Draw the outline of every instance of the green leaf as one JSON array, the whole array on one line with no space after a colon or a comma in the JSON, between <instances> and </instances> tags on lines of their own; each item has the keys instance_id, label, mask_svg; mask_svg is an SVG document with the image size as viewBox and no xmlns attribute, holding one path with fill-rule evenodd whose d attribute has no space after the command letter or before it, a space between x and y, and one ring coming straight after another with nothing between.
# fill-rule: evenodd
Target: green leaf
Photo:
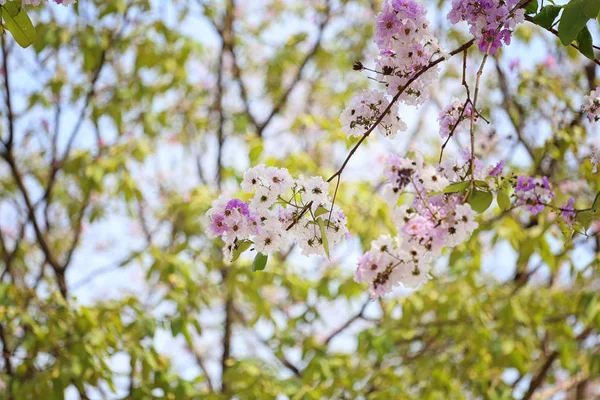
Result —
<instances>
[{"instance_id":1,"label":"green leaf","mask_svg":"<svg viewBox=\"0 0 600 400\"><path fill-rule=\"evenodd\" d=\"M180 317L171 321L170 328L171 326L171 332L173 336L174 337L175 337L181 333L182 333L185 323L184 319Z\"/></svg>"},{"instance_id":2,"label":"green leaf","mask_svg":"<svg viewBox=\"0 0 600 400\"><path fill-rule=\"evenodd\" d=\"M476 212L482 213L488 209L492 202L493 198L492 193L475 189L469 194L467 201Z\"/></svg>"},{"instance_id":3,"label":"green leaf","mask_svg":"<svg viewBox=\"0 0 600 400\"><path fill-rule=\"evenodd\" d=\"M591 224L594 219L594 213L591 211L583 211L576 214L576 220L585 230L586 231L590 228Z\"/></svg>"},{"instance_id":4,"label":"green leaf","mask_svg":"<svg viewBox=\"0 0 600 400\"><path fill-rule=\"evenodd\" d=\"M529 2L525 8L526 15L527 14L533 14L537 11L538 7L538 2L537 0L533 0Z\"/></svg>"},{"instance_id":5,"label":"green leaf","mask_svg":"<svg viewBox=\"0 0 600 400\"><path fill-rule=\"evenodd\" d=\"M577 41L580 52L588 58L594 60L595 58L593 46L593 41L592 36L590 32L586 26L580 32L577 37Z\"/></svg>"},{"instance_id":6,"label":"green leaf","mask_svg":"<svg viewBox=\"0 0 600 400\"><path fill-rule=\"evenodd\" d=\"M596 0L583 0L582 5L583 12L590 18L595 18L599 16L600 14L600 1Z\"/></svg>"},{"instance_id":7,"label":"green leaf","mask_svg":"<svg viewBox=\"0 0 600 400\"><path fill-rule=\"evenodd\" d=\"M34 42L36 38L36 32L34 27L25 10L19 7L16 2L7 2L1 9L2 18L4 22L4 26L12 35L15 40L21 47L26 48Z\"/></svg>"},{"instance_id":8,"label":"green leaf","mask_svg":"<svg viewBox=\"0 0 600 400\"><path fill-rule=\"evenodd\" d=\"M317 217L318 217L325 214L329 213L330 210L322 206L319 206L314 213L314 216Z\"/></svg>"},{"instance_id":9,"label":"green leaf","mask_svg":"<svg viewBox=\"0 0 600 400\"><path fill-rule=\"evenodd\" d=\"M500 209L504 211L509 209L511 205L510 197L509 197L508 193L504 190L500 190L497 195L497 202Z\"/></svg>"},{"instance_id":10,"label":"green leaf","mask_svg":"<svg viewBox=\"0 0 600 400\"><path fill-rule=\"evenodd\" d=\"M248 240L240 240L235 243L235 248L233 252L232 262L236 261L242 253L248 249L253 243L252 241Z\"/></svg>"},{"instance_id":11,"label":"green leaf","mask_svg":"<svg viewBox=\"0 0 600 400\"><path fill-rule=\"evenodd\" d=\"M480 180L475 180L474 182L475 186L480 188L489 189L489 184L487 182Z\"/></svg>"},{"instance_id":12,"label":"green leaf","mask_svg":"<svg viewBox=\"0 0 600 400\"><path fill-rule=\"evenodd\" d=\"M533 16L533 21L538 25L542 27L547 29L551 27L560 12L561 7L553 5L548 5L543 7L539 13L534 17Z\"/></svg>"},{"instance_id":13,"label":"green leaf","mask_svg":"<svg viewBox=\"0 0 600 400\"><path fill-rule=\"evenodd\" d=\"M322 242L325 252L328 258L330 258L329 247L326 231L323 219L319 218L317 220L320 230Z\"/></svg>"},{"instance_id":14,"label":"green leaf","mask_svg":"<svg viewBox=\"0 0 600 400\"><path fill-rule=\"evenodd\" d=\"M260 271L264 270L268 259L268 255L266 255L260 252L258 252L254 259L252 266L252 270L253 272Z\"/></svg>"},{"instance_id":15,"label":"green leaf","mask_svg":"<svg viewBox=\"0 0 600 400\"><path fill-rule=\"evenodd\" d=\"M594 201L593 201L591 209L595 213L600 211L600 190L595 197Z\"/></svg>"},{"instance_id":16,"label":"green leaf","mask_svg":"<svg viewBox=\"0 0 600 400\"><path fill-rule=\"evenodd\" d=\"M590 18L584 13L582 6L583 0L573 0L565 6L558 28L558 34L562 44L565 46L569 45L575 40Z\"/></svg>"},{"instance_id":17,"label":"green leaf","mask_svg":"<svg viewBox=\"0 0 600 400\"><path fill-rule=\"evenodd\" d=\"M465 182L460 182L451 184L441 191L431 193L431 195L435 195L445 193L454 193L461 192L467 189L469 185L470 181L463 181Z\"/></svg>"}]
</instances>

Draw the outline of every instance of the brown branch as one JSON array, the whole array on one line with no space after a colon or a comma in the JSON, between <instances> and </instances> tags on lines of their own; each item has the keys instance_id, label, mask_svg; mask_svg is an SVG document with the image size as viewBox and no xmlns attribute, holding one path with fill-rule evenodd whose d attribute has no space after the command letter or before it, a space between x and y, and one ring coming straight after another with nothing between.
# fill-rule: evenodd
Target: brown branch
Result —
<instances>
[{"instance_id":1,"label":"brown branch","mask_svg":"<svg viewBox=\"0 0 600 400\"><path fill-rule=\"evenodd\" d=\"M218 116L217 138L218 144L216 165L217 173L217 183L220 190L222 175L222 167L223 147L225 139L224 135L225 115L223 107L224 87L224 72L225 56L233 41L233 28L235 8L235 0L227 0L226 11L223 20L222 27L219 31L221 35L222 42L217 65L217 87L214 107Z\"/></svg>"},{"instance_id":2,"label":"brown branch","mask_svg":"<svg viewBox=\"0 0 600 400\"><path fill-rule=\"evenodd\" d=\"M580 373L571 378L567 379L553 387L534 395L531 400L543 400L551 398L557 394L570 389L587 379L586 375Z\"/></svg>"},{"instance_id":3,"label":"brown branch","mask_svg":"<svg viewBox=\"0 0 600 400\"><path fill-rule=\"evenodd\" d=\"M286 231L288 231L292 229L299 221L302 217L311 207L313 203L312 201L307 204L304 207L299 214L286 229Z\"/></svg>"},{"instance_id":4,"label":"brown branch","mask_svg":"<svg viewBox=\"0 0 600 400\"><path fill-rule=\"evenodd\" d=\"M543 364L536 374L532 378L531 382L527 391L523 397L522 400L528 400L532 399L536 391L542 384L545 380L548 373L551 367L554 362L559 356L559 352L555 350L548 356ZM591 328L587 328L577 336L576 339L579 342L585 339L592 333L593 329Z\"/></svg>"},{"instance_id":5,"label":"brown branch","mask_svg":"<svg viewBox=\"0 0 600 400\"><path fill-rule=\"evenodd\" d=\"M192 353L193 353L197 363L206 379L207 384L210 392L214 392L214 386L205 364L203 357L199 350L194 348L191 348Z\"/></svg>"},{"instance_id":6,"label":"brown branch","mask_svg":"<svg viewBox=\"0 0 600 400\"><path fill-rule=\"evenodd\" d=\"M439 161L437 162L441 163L442 161L444 151L449 141L453 136L458 126L463 120L463 118L464 112L466 108L470 101L468 98L467 99L464 103L457 121L453 127L444 143L442 144L440 154Z\"/></svg>"},{"instance_id":7,"label":"brown branch","mask_svg":"<svg viewBox=\"0 0 600 400\"><path fill-rule=\"evenodd\" d=\"M23 196L28 214L28 219L32 224L39 245L45 256L46 260L53 268L57 277L60 292L66 299L67 295L67 289L64 280L64 271L51 250L35 214L34 206L23 180L21 173L18 168L12 152L2 153L2 156L9 165L11 172L19 190Z\"/></svg>"},{"instance_id":8,"label":"brown branch","mask_svg":"<svg viewBox=\"0 0 600 400\"><path fill-rule=\"evenodd\" d=\"M76 122L69 136L63 156L59 160L57 156L58 151L54 148L47 185L44 194L37 204L45 202L45 212L46 216L51 202L52 191L56 181L57 174L60 170L69 156L75 141L84 123L88 109L92 100L96 93L96 87L102 71L105 66L108 52L112 45L120 39L129 22L128 13L133 8L129 7L124 11L123 18L123 22L117 30L110 40L109 46L101 52L98 65L94 71L90 82L90 86L87 92L84 100L84 104L79 114ZM58 121L60 109L57 109L57 114L55 120L55 135L53 140L56 140L58 135Z\"/></svg>"},{"instance_id":9,"label":"brown branch","mask_svg":"<svg viewBox=\"0 0 600 400\"><path fill-rule=\"evenodd\" d=\"M222 338L223 347L221 361L221 392L224 393L228 392L227 380L225 378L226 372L228 368L231 349L233 315L234 309L233 294L227 289L227 293L225 301L225 318L223 330L223 340ZM226 279L228 274L225 269L223 273L224 284L226 284Z\"/></svg>"},{"instance_id":10,"label":"brown branch","mask_svg":"<svg viewBox=\"0 0 600 400\"><path fill-rule=\"evenodd\" d=\"M4 327L0 323L0 341L2 344L2 353L4 361L4 368L8 376L13 376L13 368L12 363L10 358L12 353L7 344L7 340L6 335L4 331Z\"/></svg>"},{"instance_id":11,"label":"brown branch","mask_svg":"<svg viewBox=\"0 0 600 400\"><path fill-rule=\"evenodd\" d=\"M73 229L75 231L73 239L66 256L65 260L63 264L63 269L66 270L70 263L73 255L79 243L83 229L83 220L86 211L90 204L90 194L89 192L84 195L83 203L82 207L81 207L74 226Z\"/></svg>"},{"instance_id":12,"label":"brown branch","mask_svg":"<svg viewBox=\"0 0 600 400\"><path fill-rule=\"evenodd\" d=\"M20 242L24 239L27 223L25 222L20 225L19 233L16 238L13 247L12 251L9 252L5 241L3 236L0 231L0 245L2 246L3 250L5 265L5 269L0 276L0 281L3 279L6 273L10 274L11 273L10 269L20 247Z\"/></svg>"},{"instance_id":13,"label":"brown branch","mask_svg":"<svg viewBox=\"0 0 600 400\"><path fill-rule=\"evenodd\" d=\"M4 362L4 369L9 378L9 379L6 385L6 392L8 400L13 400L14 398L12 391L12 382L14 378L14 373L11 358L12 353L9 348L6 342L8 342L4 328L0 323L0 343L2 343L2 355Z\"/></svg>"},{"instance_id":14,"label":"brown branch","mask_svg":"<svg viewBox=\"0 0 600 400\"><path fill-rule=\"evenodd\" d=\"M9 127L8 132L9 135L5 145L7 152L11 151L13 146L15 129L14 128L14 120L15 118L13 112L11 96L11 92L9 82L8 54L6 48L5 37L2 33L0 40L2 52L4 74L4 80L5 94L6 98L5 100L7 108L8 120Z\"/></svg>"},{"instance_id":15,"label":"brown branch","mask_svg":"<svg viewBox=\"0 0 600 400\"><path fill-rule=\"evenodd\" d=\"M357 320L363 317L365 311L367 307L371 300L369 298L363 305L357 314L356 314L351 317L342 325L328 336L324 342L324 345L327 346L333 339L344 331L348 328Z\"/></svg>"},{"instance_id":16,"label":"brown branch","mask_svg":"<svg viewBox=\"0 0 600 400\"><path fill-rule=\"evenodd\" d=\"M523 129L523 120L525 113L525 111L521 105L512 97L510 93L506 76L499 63L497 58L495 58L496 69L498 76L500 89L503 96L502 104L516 133L519 140L523 145L534 162L535 160L534 151L524 138ZM519 115L519 119L518 123L513 117L511 110L512 105Z\"/></svg>"},{"instance_id":17,"label":"brown branch","mask_svg":"<svg viewBox=\"0 0 600 400\"><path fill-rule=\"evenodd\" d=\"M316 55L320 48L322 43L324 32L331 19L330 10L330 1L326 1L326 9L324 18L319 25L319 31L315 42L300 64L300 65L294 78L280 99L275 105L266 119L258 128L257 134L260 138L263 135L265 128L269 125L272 120L286 105L290 95L294 89L301 80L304 70L312 58Z\"/></svg>"},{"instance_id":18,"label":"brown branch","mask_svg":"<svg viewBox=\"0 0 600 400\"><path fill-rule=\"evenodd\" d=\"M245 112L249 119L251 123L258 133L260 130L260 126L255 117L252 113L250 107L250 103L246 86L243 80L236 53L234 48L235 44L235 41L233 37L234 34L232 30L232 40L230 44L229 53L231 54L232 62L232 68L233 76L238 85L240 89L240 95L242 102L244 106Z\"/></svg>"},{"instance_id":19,"label":"brown branch","mask_svg":"<svg viewBox=\"0 0 600 400\"><path fill-rule=\"evenodd\" d=\"M415 81L422 75L430 69L444 61L446 57L441 57L431 62L426 66L420 70L412 77L399 89L397 94L393 98L374 123L367 130L356 144L351 150L341 166L326 182L330 182L335 178L341 175L346 166L358 148L370 134L381 122L385 116L396 102L404 91ZM449 53L450 57L462 52L472 46L474 42L473 38L458 48Z\"/></svg>"}]
</instances>

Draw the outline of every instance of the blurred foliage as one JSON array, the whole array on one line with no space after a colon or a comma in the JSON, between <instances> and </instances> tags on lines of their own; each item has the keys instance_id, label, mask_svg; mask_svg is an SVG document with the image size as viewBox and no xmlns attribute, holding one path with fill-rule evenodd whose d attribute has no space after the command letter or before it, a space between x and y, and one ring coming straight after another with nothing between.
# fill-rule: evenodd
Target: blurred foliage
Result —
<instances>
[{"instance_id":1,"label":"blurred foliage","mask_svg":"<svg viewBox=\"0 0 600 400\"><path fill-rule=\"evenodd\" d=\"M266 270L252 273L251 261L243 257L232 264L222 262L219 242L207 237L205 213L220 191L229 191L240 181L245 166L261 162L288 168L293 175L330 174L353 143L340 133L338 114L353 94L369 86L369 81L351 68L355 60L372 60L371 33L380 2L363 0L315 1L218 1L83 0L67 9L49 5L27 10L37 32L29 49L3 12L4 24L16 41L3 34L2 135L0 182L0 386L5 399L194 399L403 399L533 398L567 381L572 398L592 398L599 382L600 304L597 225L573 236L556 225L552 212L530 219L513 210L491 206L471 240L442 257L438 277L413 294L372 301L354 280L352 266L358 254L383 232L393 229L392 215L379 195L379 180L370 164L344 175L336 202L346 211L353 240L332 253L332 261L300 258L295 252L271 255ZM596 69L577 53L562 48L557 37L532 24L522 24L516 35L519 49L541 54L548 57L508 72L507 64L516 54L505 48L489 63L482 110L492 122L484 133L497 132L501 155L514 172L551 176L553 182L568 181L573 188L556 188L560 202L575 192L579 206L589 208L600 185L600 177L581 156L594 135L577 111L579 97L597 84ZM409 143L381 142L395 152L438 150L436 110L451 95L460 95L461 60L445 65L431 102L422 107ZM468 40L464 30L450 29L443 16L449 2L432 5L431 18L448 50ZM102 275L106 286L127 287L116 296L94 295L90 283ZM117 242L104 250L88 246L107 227ZM540 3L535 23L548 28L547 6ZM111 260L107 268L99 268L96 259ZM175 157L177 165L163 165L167 156Z\"/></svg>"}]
</instances>

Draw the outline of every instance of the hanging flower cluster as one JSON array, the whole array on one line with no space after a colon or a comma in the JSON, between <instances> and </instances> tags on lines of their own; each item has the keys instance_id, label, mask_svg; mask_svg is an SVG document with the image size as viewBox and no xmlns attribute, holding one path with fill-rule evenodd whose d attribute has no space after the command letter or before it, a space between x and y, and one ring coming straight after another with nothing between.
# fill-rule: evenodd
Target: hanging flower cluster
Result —
<instances>
[{"instance_id":1,"label":"hanging flower cluster","mask_svg":"<svg viewBox=\"0 0 600 400\"><path fill-rule=\"evenodd\" d=\"M340 122L342 126L342 130L350 137L361 137L370 127L375 125L380 116L384 115L377 126L377 130L386 136L390 137L394 137L398 131L406 131L407 125L398 117L398 107L396 103L389 107L390 103L383 92L379 91L370 91L354 97L350 103L340 116Z\"/></svg>"},{"instance_id":2,"label":"hanging flower cluster","mask_svg":"<svg viewBox=\"0 0 600 400\"><path fill-rule=\"evenodd\" d=\"M225 244L223 251L226 261L233 261L243 252L251 248L263 254L281 250L295 241L305 255L328 255L330 246L336 245L348 234L345 215L339 207L332 205L332 200L328 194L328 184L320 177L314 177L293 179L287 169L268 167L261 164L246 171L241 186L243 190L254 194L249 203L235 198L231 199L222 196L215 200L207 214L210 220L209 232L214 236L221 237Z\"/></svg>"},{"instance_id":3,"label":"hanging flower cluster","mask_svg":"<svg viewBox=\"0 0 600 400\"><path fill-rule=\"evenodd\" d=\"M429 29L429 22L426 17L427 11L423 6L414 0L393 0L384 4L382 12L377 15L374 41L378 46L380 53L379 57L375 60L377 67L377 79L386 84L388 95L393 96L400 94L399 100L409 105L421 105L428 99L428 89L434 81L438 79L439 69L435 66L430 68L429 64L437 59L446 58L447 55Z\"/></svg>"},{"instance_id":4,"label":"hanging flower cluster","mask_svg":"<svg viewBox=\"0 0 600 400\"><path fill-rule=\"evenodd\" d=\"M442 165L436 167L425 164L421 159L411 160L393 155L387 160L384 174L387 179L385 189L395 197L394 203L398 203L399 195L408 194L413 197L410 205L394 206L396 228L398 233L396 237L384 236L373 242L370 250L360 258L355 276L356 282L367 282L372 295L377 296L390 292L394 287L400 285L410 288L415 288L428 280L432 262L441 255L442 248L456 246L466 241L478 226L474 220L475 212L468 203L463 204L464 194L454 192L442 193L457 179L461 179L459 183L467 187L469 182L463 182L469 162L459 168L447 169Z\"/></svg>"},{"instance_id":5,"label":"hanging flower cluster","mask_svg":"<svg viewBox=\"0 0 600 400\"><path fill-rule=\"evenodd\" d=\"M470 32L474 37L481 52L495 53L503 44L510 45L512 32L516 25L524 21L525 12L522 8L514 9L519 4L519 0L453 0L451 9L448 15L448 19L454 24L465 21L470 25Z\"/></svg>"},{"instance_id":6,"label":"hanging flower cluster","mask_svg":"<svg viewBox=\"0 0 600 400\"><path fill-rule=\"evenodd\" d=\"M398 106L396 101L389 108L390 102L386 95L410 105L419 105L425 102L428 96L428 87L438 78L439 72L438 66L429 66L433 60L447 57L429 30L429 22L426 17L427 11L422 5L413 0L395 0L385 2L381 13L377 16L374 41L378 45L380 53L375 61L376 67L377 81L385 85L386 93L377 90L366 92L354 97L342 113L340 119L343 131L350 136L363 136L381 118L377 131L392 138L399 131L406 131L406 124L398 117ZM364 69L363 65L358 62L354 69Z\"/></svg>"}]
</instances>

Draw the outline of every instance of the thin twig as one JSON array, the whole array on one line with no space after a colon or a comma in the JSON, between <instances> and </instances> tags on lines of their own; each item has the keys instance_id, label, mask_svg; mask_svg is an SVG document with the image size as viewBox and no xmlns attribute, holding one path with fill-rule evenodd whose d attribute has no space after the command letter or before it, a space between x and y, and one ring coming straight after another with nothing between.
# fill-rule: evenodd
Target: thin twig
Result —
<instances>
[{"instance_id":1,"label":"thin twig","mask_svg":"<svg viewBox=\"0 0 600 400\"><path fill-rule=\"evenodd\" d=\"M358 313L349 318L346 322L328 336L323 343L326 347L334 338L340 334L350 326L354 322L362 317L367 307L371 301L369 298L362 306Z\"/></svg>"},{"instance_id":2,"label":"thin twig","mask_svg":"<svg viewBox=\"0 0 600 400\"><path fill-rule=\"evenodd\" d=\"M296 74L291 83L287 88L280 99L275 105L263 123L258 127L257 134L261 138L264 132L264 131L273 119L285 106L293 90L300 82L305 69L311 59L312 60L319 50L321 46L325 30L331 19L330 10L330 0L327 0L325 10L325 15L319 26L319 31L315 42L300 64Z\"/></svg>"}]
</instances>

